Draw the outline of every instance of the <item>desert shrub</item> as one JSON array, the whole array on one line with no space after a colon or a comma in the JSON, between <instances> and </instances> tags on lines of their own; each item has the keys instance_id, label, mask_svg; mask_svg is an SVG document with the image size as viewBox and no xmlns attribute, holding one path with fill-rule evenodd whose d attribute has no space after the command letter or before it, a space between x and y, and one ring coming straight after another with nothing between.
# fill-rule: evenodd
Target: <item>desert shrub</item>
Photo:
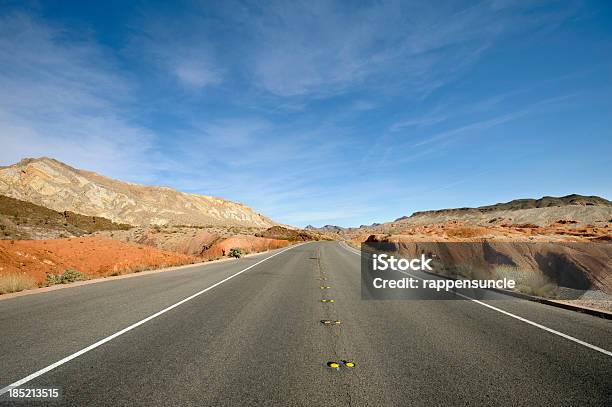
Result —
<instances>
[{"instance_id":1,"label":"desert shrub","mask_svg":"<svg viewBox=\"0 0 612 407\"><path fill-rule=\"evenodd\" d=\"M57 275L52 273L48 273L45 278L45 285L48 286L56 284L58 284L59 278L60 275Z\"/></svg>"},{"instance_id":2,"label":"desert shrub","mask_svg":"<svg viewBox=\"0 0 612 407\"><path fill-rule=\"evenodd\" d=\"M505 278L516 280L516 289L521 292L542 297L555 298L557 294L557 290L558 286L555 284L546 276L538 270L524 270L517 267L505 265L500 265L495 268L496 278L501 279Z\"/></svg>"},{"instance_id":3,"label":"desert shrub","mask_svg":"<svg viewBox=\"0 0 612 407\"><path fill-rule=\"evenodd\" d=\"M131 268L132 272L137 273L149 270L151 268L148 266L143 264L139 264L139 265L134 266Z\"/></svg>"},{"instance_id":4,"label":"desert shrub","mask_svg":"<svg viewBox=\"0 0 612 407\"><path fill-rule=\"evenodd\" d=\"M229 257L239 258L242 257L243 253L242 249L240 248L231 248L228 254Z\"/></svg>"},{"instance_id":5,"label":"desert shrub","mask_svg":"<svg viewBox=\"0 0 612 407\"><path fill-rule=\"evenodd\" d=\"M469 264L460 264L453 268L454 269L449 270L449 275L456 278L461 278L470 279L474 278L474 273L475 271L473 266Z\"/></svg>"},{"instance_id":6,"label":"desert shrub","mask_svg":"<svg viewBox=\"0 0 612 407\"><path fill-rule=\"evenodd\" d=\"M149 266L144 264L139 264L137 265L131 266L124 269L116 270L109 274L109 276L117 276L134 273L138 273L149 270L154 267Z\"/></svg>"},{"instance_id":7,"label":"desert shrub","mask_svg":"<svg viewBox=\"0 0 612 407\"><path fill-rule=\"evenodd\" d=\"M50 273L46 275L45 285L64 284L71 283L77 281L81 281L86 279L86 276L82 273L74 269L66 269L63 273L59 274L54 274Z\"/></svg>"},{"instance_id":8,"label":"desert shrub","mask_svg":"<svg viewBox=\"0 0 612 407\"><path fill-rule=\"evenodd\" d=\"M4 294L9 293L22 291L23 290L32 288L36 286L34 279L26 275L13 273L9 274L0 276L0 294Z\"/></svg>"}]
</instances>

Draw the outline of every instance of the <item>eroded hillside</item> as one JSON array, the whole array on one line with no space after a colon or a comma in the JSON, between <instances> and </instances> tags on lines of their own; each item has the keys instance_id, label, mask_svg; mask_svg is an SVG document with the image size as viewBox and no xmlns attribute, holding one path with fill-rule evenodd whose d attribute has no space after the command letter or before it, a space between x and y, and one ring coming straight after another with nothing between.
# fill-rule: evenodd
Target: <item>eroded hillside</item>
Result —
<instances>
[{"instance_id":1,"label":"eroded hillside","mask_svg":"<svg viewBox=\"0 0 612 407\"><path fill-rule=\"evenodd\" d=\"M130 225L116 223L104 218L92 216L86 216L67 211L61 213L35 204L0 195L0 239L30 240L51 239L80 236L98 231L109 230L129 230Z\"/></svg>"},{"instance_id":2,"label":"eroded hillside","mask_svg":"<svg viewBox=\"0 0 612 407\"><path fill-rule=\"evenodd\" d=\"M208 196L184 193L164 187L138 185L114 180L92 172L76 169L53 159L44 157L37 159L25 159L14 165L0 168L0 194L32 203L61 212L68 211L89 216L103 217L114 222L135 225L195 225L269 227L275 225L273 221L242 204Z\"/></svg>"}]
</instances>

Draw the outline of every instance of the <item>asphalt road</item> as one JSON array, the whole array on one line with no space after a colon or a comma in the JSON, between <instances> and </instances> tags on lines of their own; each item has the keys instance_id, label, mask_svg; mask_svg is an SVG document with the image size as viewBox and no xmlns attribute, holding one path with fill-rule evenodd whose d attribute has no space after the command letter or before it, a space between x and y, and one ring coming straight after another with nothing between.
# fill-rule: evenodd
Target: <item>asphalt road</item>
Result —
<instances>
[{"instance_id":1,"label":"asphalt road","mask_svg":"<svg viewBox=\"0 0 612 407\"><path fill-rule=\"evenodd\" d=\"M131 405L154 406L289 405L407 406L412 405L612 406L612 357L568 338L560 333L608 351L612 350L612 321L527 301L491 301L495 307L525 319L521 320L472 301L361 301L359 256L335 242L316 242L240 260L76 287L0 301L0 388L24 378L71 355L75 357L24 383L22 388L61 388L63 400L48 405ZM327 361L354 361L354 368L329 369ZM128 327L132 328L86 352L76 353ZM322 319L341 320L341 325L322 325ZM132 325L164 309L163 313L136 326ZM196 296L170 309L165 309L198 292ZM556 332L548 331L524 321L540 324ZM44 401L17 404L46 405ZM206 292L201 291L234 275Z\"/></svg>"}]
</instances>

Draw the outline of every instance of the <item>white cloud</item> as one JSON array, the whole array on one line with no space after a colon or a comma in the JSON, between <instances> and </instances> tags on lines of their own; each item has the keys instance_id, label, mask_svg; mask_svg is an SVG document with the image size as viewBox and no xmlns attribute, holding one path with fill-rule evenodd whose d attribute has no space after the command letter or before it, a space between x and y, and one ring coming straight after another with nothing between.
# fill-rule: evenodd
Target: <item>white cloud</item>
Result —
<instances>
[{"instance_id":1,"label":"white cloud","mask_svg":"<svg viewBox=\"0 0 612 407\"><path fill-rule=\"evenodd\" d=\"M207 66L200 64L187 62L187 63L178 64L175 69L175 74L180 80L186 84L197 88L201 88L210 85L220 84L221 80L221 75L217 72L214 71Z\"/></svg>"},{"instance_id":2,"label":"white cloud","mask_svg":"<svg viewBox=\"0 0 612 407\"><path fill-rule=\"evenodd\" d=\"M575 93L546 99L538 101L519 109L490 118L481 120L468 124L446 130L428 137L421 141L414 144L414 147L417 147L442 141L464 134L471 134L490 129L526 116L544 112L552 109L556 110L564 107L567 102L576 96Z\"/></svg>"},{"instance_id":3,"label":"white cloud","mask_svg":"<svg viewBox=\"0 0 612 407\"><path fill-rule=\"evenodd\" d=\"M520 19L509 13L495 12L483 4L459 10L452 5L438 2L430 7L426 3L378 2L367 5L355 5L349 9L336 2L303 2L275 2L261 9L259 14L253 15L247 29L256 41L250 54L254 69L253 75L259 86L276 95L283 97L305 96L320 97L346 92L351 89L376 84L377 88L401 84L406 85L416 95L423 95L451 80L460 72L473 63L495 40L500 34L520 23Z\"/></svg>"},{"instance_id":4,"label":"white cloud","mask_svg":"<svg viewBox=\"0 0 612 407\"><path fill-rule=\"evenodd\" d=\"M443 122L448 118L442 115L426 115L424 116L414 117L410 119L403 120L399 122L393 123L389 128L390 131L397 131L401 130L405 128L429 126Z\"/></svg>"},{"instance_id":5,"label":"white cloud","mask_svg":"<svg viewBox=\"0 0 612 407\"><path fill-rule=\"evenodd\" d=\"M113 73L115 68L101 48L86 38L69 38L67 32L60 27L50 26L24 14L11 14L0 17L0 88L4 90L0 95L0 139L1 143L0 160L3 164L11 164L26 156L51 156L76 166L101 172L108 175L130 179L148 179L148 157L152 156L153 135L143 128L130 122L126 106L133 101L128 84L119 76Z\"/></svg>"},{"instance_id":6,"label":"white cloud","mask_svg":"<svg viewBox=\"0 0 612 407\"><path fill-rule=\"evenodd\" d=\"M357 100L351 104L351 108L354 110L359 111L363 111L372 110L378 107L378 104L372 101L366 100Z\"/></svg>"},{"instance_id":7,"label":"white cloud","mask_svg":"<svg viewBox=\"0 0 612 407\"><path fill-rule=\"evenodd\" d=\"M364 89L371 95L378 92L400 92L407 96L422 98L453 80L480 59L485 52L505 34L560 20L562 16L523 12L525 7L511 7L485 2L467 7L452 2L422 3L387 1L348 3L332 1L271 1L262 5L246 4L227 0L219 10L208 3L195 3L187 12L183 10L172 16L160 13L146 13L138 25L144 27L132 42L135 52L142 53L185 85L198 89L223 83L241 88L241 96L250 95L260 106L264 100L262 94L280 99L273 102L276 106L303 106L300 101L327 97Z\"/></svg>"},{"instance_id":8,"label":"white cloud","mask_svg":"<svg viewBox=\"0 0 612 407\"><path fill-rule=\"evenodd\" d=\"M146 61L152 61L160 71L175 78L182 85L197 90L222 83L224 78L224 72L221 66L216 63L215 54L211 37L205 33L206 21L198 16L191 15L175 19L165 15L156 15L150 14L138 21L139 31L131 40L129 50L135 55L144 56Z\"/></svg>"}]
</instances>

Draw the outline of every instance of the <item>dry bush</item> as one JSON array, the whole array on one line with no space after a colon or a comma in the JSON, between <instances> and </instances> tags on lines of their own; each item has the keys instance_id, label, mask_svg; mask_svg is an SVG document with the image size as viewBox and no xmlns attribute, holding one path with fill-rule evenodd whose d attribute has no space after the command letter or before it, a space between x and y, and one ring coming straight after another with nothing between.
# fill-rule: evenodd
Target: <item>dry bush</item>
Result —
<instances>
[{"instance_id":1,"label":"dry bush","mask_svg":"<svg viewBox=\"0 0 612 407\"><path fill-rule=\"evenodd\" d=\"M558 286L542 273L538 270L524 270L513 266L503 265L495 267L495 274L497 279L502 279L504 278L516 280L516 289L521 292L542 297L556 298Z\"/></svg>"},{"instance_id":2,"label":"dry bush","mask_svg":"<svg viewBox=\"0 0 612 407\"><path fill-rule=\"evenodd\" d=\"M130 266L126 268L114 271L111 273L107 275L109 276L117 276L135 273L138 273L156 268L155 266L151 266L144 264L139 264L131 266Z\"/></svg>"},{"instance_id":3,"label":"dry bush","mask_svg":"<svg viewBox=\"0 0 612 407\"><path fill-rule=\"evenodd\" d=\"M62 273L58 274L54 274L50 273L46 275L45 285L49 286L57 284L66 284L78 281L82 281L87 279L87 276L77 270L73 269L67 269Z\"/></svg>"},{"instance_id":4,"label":"dry bush","mask_svg":"<svg viewBox=\"0 0 612 407\"><path fill-rule=\"evenodd\" d=\"M36 283L34 279L26 275L11 273L12 274L0 275L0 294L4 294L8 293L17 292L35 287L36 287Z\"/></svg>"},{"instance_id":5,"label":"dry bush","mask_svg":"<svg viewBox=\"0 0 612 407\"><path fill-rule=\"evenodd\" d=\"M231 248L228 255L230 257L239 258L243 256L244 252L241 248Z\"/></svg>"}]
</instances>

